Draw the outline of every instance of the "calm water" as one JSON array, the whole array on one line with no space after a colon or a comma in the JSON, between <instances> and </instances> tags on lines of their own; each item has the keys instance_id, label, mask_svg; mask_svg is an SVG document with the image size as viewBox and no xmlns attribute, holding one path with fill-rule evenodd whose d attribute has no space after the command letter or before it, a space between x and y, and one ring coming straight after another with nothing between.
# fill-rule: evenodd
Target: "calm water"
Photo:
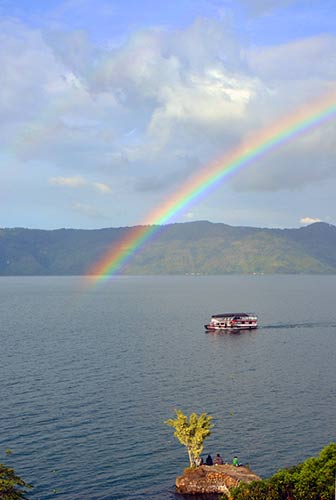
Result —
<instances>
[{"instance_id":1,"label":"calm water","mask_svg":"<svg viewBox=\"0 0 336 500\"><path fill-rule=\"evenodd\" d=\"M335 439L336 419L336 276L250 276L214 277L192 276L187 277L124 277L81 291L82 279L76 277L0 278L1 340L0 461L13 466L22 477L34 484L32 499L83 499L174 500L174 479L188 463L186 451L174 438L172 429L164 425L164 420L174 416L174 407L188 413L205 411L214 416L213 435L206 441L204 454L220 452L228 462L235 453L257 473L267 477L281 467L301 462ZM226 310L254 311L259 314L260 329L242 334L205 334L203 325L211 315ZM13 450L6 456L5 449Z\"/></svg>"}]
</instances>

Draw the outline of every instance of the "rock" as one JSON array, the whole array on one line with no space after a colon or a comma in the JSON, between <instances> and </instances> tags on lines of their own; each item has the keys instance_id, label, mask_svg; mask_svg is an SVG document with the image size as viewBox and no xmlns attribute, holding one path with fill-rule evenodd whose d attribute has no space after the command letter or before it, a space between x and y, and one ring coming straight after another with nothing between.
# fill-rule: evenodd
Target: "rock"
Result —
<instances>
[{"instance_id":1,"label":"rock","mask_svg":"<svg viewBox=\"0 0 336 500\"><path fill-rule=\"evenodd\" d=\"M191 469L186 469L183 475L176 478L176 488L178 493L185 494L203 494L224 493L229 496L231 489L237 486L241 482L249 483L257 480L261 480L261 478L252 472L246 467L242 466L237 467L229 464L209 466L205 465Z\"/></svg>"}]
</instances>

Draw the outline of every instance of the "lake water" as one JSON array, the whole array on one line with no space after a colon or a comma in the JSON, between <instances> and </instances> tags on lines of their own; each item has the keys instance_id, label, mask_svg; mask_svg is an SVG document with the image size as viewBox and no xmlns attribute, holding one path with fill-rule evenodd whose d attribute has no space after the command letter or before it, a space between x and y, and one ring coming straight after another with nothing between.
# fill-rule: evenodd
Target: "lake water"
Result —
<instances>
[{"instance_id":1,"label":"lake water","mask_svg":"<svg viewBox=\"0 0 336 500\"><path fill-rule=\"evenodd\" d=\"M187 452L173 436L173 429L163 424L165 419L173 417L175 407L187 413L205 411L213 416L214 430L205 443L204 455L220 452L226 461L231 461L234 454L264 478L282 467L301 462L335 440L336 420L336 276L240 276L130 277L124 276L84 289L81 277L0 277L0 362L1 384L0 415L0 461L14 467L18 474L34 485L31 499L175 500L174 479L188 464ZM259 315L260 329L238 334L206 334L203 327L212 314L233 310L255 312Z\"/></svg>"}]
</instances>

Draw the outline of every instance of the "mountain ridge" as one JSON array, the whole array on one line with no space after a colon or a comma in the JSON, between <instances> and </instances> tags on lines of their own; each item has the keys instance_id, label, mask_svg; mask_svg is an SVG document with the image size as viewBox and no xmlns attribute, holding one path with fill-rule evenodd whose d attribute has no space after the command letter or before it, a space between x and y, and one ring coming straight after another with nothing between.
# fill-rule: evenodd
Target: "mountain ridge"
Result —
<instances>
[{"instance_id":1,"label":"mountain ridge","mask_svg":"<svg viewBox=\"0 0 336 500\"><path fill-rule=\"evenodd\" d=\"M299 228L288 229L251 227L247 226L232 226L222 223L214 223L207 221L190 222L167 224L152 240L147 242L142 251L135 254L123 271L127 274L249 274L253 273L308 274L336 274L336 227L323 221ZM91 265L101 259L105 253L128 231L140 226L126 226L126 227L91 229L67 229L63 228L50 230L18 228L0 228L0 276L26 275L79 275L86 274Z\"/></svg>"}]
</instances>

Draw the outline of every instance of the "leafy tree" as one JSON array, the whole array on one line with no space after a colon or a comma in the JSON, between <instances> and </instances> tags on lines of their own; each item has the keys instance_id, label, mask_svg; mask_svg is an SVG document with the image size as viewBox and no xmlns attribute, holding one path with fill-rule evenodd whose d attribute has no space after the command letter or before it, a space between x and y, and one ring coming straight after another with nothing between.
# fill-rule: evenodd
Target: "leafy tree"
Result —
<instances>
[{"instance_id":1,"label":"leafy tree","mask_svg":"<svg viewBox=\"0 0 336 500\"><path fill-rule=\"evenodd\" d=\"M18 476L15 473L13 469L9 468L2 464L0 464L0 498L3 500L13 500L26 499L25 493L26 493L25 489L33 487L28 484Z\"/></svg>"},{"instance_id":2,"label":"leafy tree","mask_svg":"<svg viewBox=\"0 0 336 500\"><path fill-rule=\"evenodd\" d=\"M260 481L247 484L242 483L236 488L230 490L230 499L236 500L334 500L335 496L336 447L336 443L331 443L321 451L318 457L313 457L308 459L303 463L287 469L280 470L270 478Z\"/></svg>"},{"instance_id":3,"label":"leafy tree","mask_svg":"<svg viewBox=\"0 0 336 500\"><path fill-rule=\"evenodd\" d=\"M176 429L175 430L174 434L180 442L182 444L187 448L190 464L191 467L195 467L197 459L203 450L203 443L206 437L211 434L211 429L213 426L211 422L212 417L204 413L200 414L199 417L196 413L192 413L189 418L180 410L175 410L177 418L175 419L169 419L164 423Z\"/></svg>"}]
</instances>

